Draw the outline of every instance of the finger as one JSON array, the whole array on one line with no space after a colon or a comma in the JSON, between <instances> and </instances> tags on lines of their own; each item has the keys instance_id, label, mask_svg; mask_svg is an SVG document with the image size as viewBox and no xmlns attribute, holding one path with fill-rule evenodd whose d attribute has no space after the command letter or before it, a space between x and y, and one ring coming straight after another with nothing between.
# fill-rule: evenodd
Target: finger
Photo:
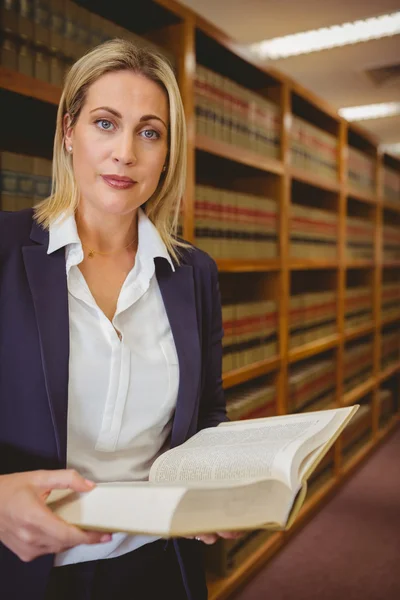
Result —
<instances>
[{"instance_id":1,"label":"finger","mask_svg":"<svg viewBox=\"0 0 400 600\"><path fill-rule=\"evenodd\" d=\"M243 532L217 532L217 535L222 538L225 539L237 539L243 536L244 535Z\"/></svg>"},{"instance_id":2,"label":"finger","mask_svg":"<svg viewBox=\"0 0 400 600\"><path fill-rule=\"evenodd\" d=\"M82 530L75 526L67 523L53 513L48 507L43 505L38 501L38 505L35 511L35 516L36 534L40 539L43 544L54 547L59 546L64 548L71 547L82 544L91 544L100 543L110 540L109 534L102 532L88 531Z\"/></svg>"},{"instance_id":3,"label":"finger","mask_svg":"<svg viewBox=\"0 0 400 600\"><path fill-rule=\"evenodd\" d=\"M62 470L44 470L38 471L35 475L34 484L45 490L54 489L71 489L77 492L87 492L94 488L95 483L82 477L78 472L73 469L64 469Z\"/></svg>"},{"instance_id":4,"label":"finger","mask_svg":"<svg viewBox=\"0 0 400 600\"><path fill-rule=\"evenodd\" d=\"M218 537L216 534L202 534L198 536L196 536L196 538L197 540L202 542L208 545L212 545L213 544L217 541Z\"/></svg>"}]
</instances>

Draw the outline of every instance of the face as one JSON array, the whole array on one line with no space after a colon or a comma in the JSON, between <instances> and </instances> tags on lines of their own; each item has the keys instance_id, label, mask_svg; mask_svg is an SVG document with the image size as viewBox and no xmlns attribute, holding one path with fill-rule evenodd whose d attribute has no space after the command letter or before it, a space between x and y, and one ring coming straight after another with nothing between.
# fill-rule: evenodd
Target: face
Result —
<instances>
[{"instance_id":1,"label":"face","mask_svg":"<svg viewBox=\"0 0 400 600\"><path fill-rule=\"evenodd\" d=\"M156 189L167 157L169 113L167 96L160 86L141 75L128 71L119 71L103 75L88 90L84 105L73 128L69 127L69 115L65 116L64 126L66 148L72 147L72 158L75 178L80 191L80 201L84 208L93 208L102 212L123 215L135 210L150 198Z\"/></svg>"}]
</instances>

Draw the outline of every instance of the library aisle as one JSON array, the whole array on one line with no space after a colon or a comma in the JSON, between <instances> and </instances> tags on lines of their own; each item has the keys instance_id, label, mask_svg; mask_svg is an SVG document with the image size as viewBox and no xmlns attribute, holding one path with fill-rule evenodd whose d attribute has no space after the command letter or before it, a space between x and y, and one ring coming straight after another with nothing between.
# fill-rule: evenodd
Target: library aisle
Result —
<instances>
[{"instance_id":1,"label":"library aisle","mask_svg":"<svg viewBox=\"0 0 400 600\"><path fill-rule=\"evenodd\" d=\"M284 549L237 594L231 600L261 600L265 598L280 600L309 600L314 597L323 600L397 600L400 596L399 550L400 546L400 479L399 474L400 430L397 426L395 431L384 443L343 486Z\"/></svg>"},{"instance_id":2,"label":"library aisle","mask_svg":"<svg viewBox=\"0 0 400 600\"><path fill-rule=\"evenodd\" d=\"M188 131L187 186L180 218L179 235L213 256L218 266L223 318L223 381L229 418L236 420L308 412L360 404L359 411L309 480L307 500L293 528L288 532L250 531L242 540L220 540L205 550L210 600L229 600L242 589L240 599L274 599L328 598L323 586L332 588L333 598L368 598L357 592L363 570L365 590L375 590L367 578L389 586L395 567L389 551L398 559L400 532L388 518L400 505L400 491L394 462L400 441L400 161L383 146L375 134L338 113L338 107L289 74L256 58L251 51L188 5L216 7L226 25L235 11L210 0L150 0L135 3L134 16L129 2L100 0L0 1L0 108L3 115L18 114L19 119L3 119L0 140L0 211L28 208L50 195L54 126L63 80L72 63L92 47L110 38L120 37L162 52L173 66L183 98ZM277 25L303 25L307 16L321 11L321 20L329 20L322 2L286 0L284 17L278 19L274 11L283 10L279 2L256 3L268 11L268 18L253 21L277 36ZM375 9L365 0L366 13L361 3L331 3L335 21L390 8L395 0L380 0ZM343 78L358 96L364 94L351 62L343 59L329 83L331 93L339 91ZM398 63L398 41L392 37L382 42ZM344 572L344 584L337 577L343 562L347 570L350 558L355 567ZM46 28L39 17L50 3ZM319 513L320 505L337 493L336 499ZM35 20L24 8L36 5ZM383 475L380 460L392 464ZM384 504L377 492L388 489ZM371 51L369 62L375 64L379 57ZM373 598L392 600L389 592ZM363 57L362 82L367 82ZM354 43L349 51L361 55ZM357 536L361 548L351 544Z\"/></svg>"}]
</instances>

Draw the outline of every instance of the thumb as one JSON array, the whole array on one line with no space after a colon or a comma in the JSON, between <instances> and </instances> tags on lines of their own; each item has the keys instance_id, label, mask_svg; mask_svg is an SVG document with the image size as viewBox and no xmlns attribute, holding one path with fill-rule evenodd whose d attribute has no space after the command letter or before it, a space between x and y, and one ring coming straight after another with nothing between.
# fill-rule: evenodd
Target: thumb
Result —
<instances>
[{"instance_id":1,"label":"thumb","mask_svg":"<svg viewBox=\"0 0 400 600\"><path fill-rule=\"evenodd\" d=\"M36 473L34 484L46 491L54 489L70 489L77 492L87 492L91 490L95 487L95 483L82 477L78 472L73 469L64 469L62 470L43 470Z\"/></svg>"}]
</instances>

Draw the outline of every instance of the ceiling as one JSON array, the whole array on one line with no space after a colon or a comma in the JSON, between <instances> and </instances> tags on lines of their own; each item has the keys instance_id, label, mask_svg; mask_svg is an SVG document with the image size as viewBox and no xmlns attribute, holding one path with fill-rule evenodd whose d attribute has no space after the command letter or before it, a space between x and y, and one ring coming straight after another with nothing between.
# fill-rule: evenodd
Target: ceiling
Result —
<instances>
[{"instance_id":1,"label":"ceiling","mask_svg":"<svg viewBox=\"0 0 400 600\"><path fill-rule=\"evenodd\" d=\"M270 65L294 79L336 108L395 101L400 102L400 35L395 36L268 62L266 66ZM249 44L276 37L382 15L400 10L400 0L188 0L179 0L184 4L215 25L241 44ZM370 132L382 143L400 143L400 115L390 118L367 120L358 123L366 130ZM399 66L390 72L380 70L374 77L367 72L396 64Z\"/></svg>"}]
</instances>

